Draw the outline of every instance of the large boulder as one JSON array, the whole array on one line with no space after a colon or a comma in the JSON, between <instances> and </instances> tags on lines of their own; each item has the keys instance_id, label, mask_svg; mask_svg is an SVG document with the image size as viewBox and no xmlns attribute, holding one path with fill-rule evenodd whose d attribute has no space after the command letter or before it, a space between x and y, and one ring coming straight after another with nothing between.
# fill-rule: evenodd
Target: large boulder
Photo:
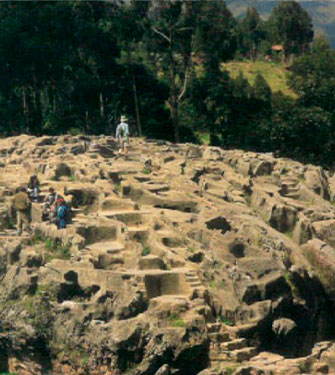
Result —
<instances>
[{"instance_id":1,"label":"large boulder","mask_svg":"<svg viewBox=\"0 0 335 375\"><path fill-rule=\"evenodd\" d=\"M330 374L335 373L335 344L332 344L329 348L321 353L321 358L320 356L321 361L328 365L329 371Z\"/></svg>"},{"instance_id":2,"label":"large boulder","mask_svg":"<svg viewBox=\"0 0 335 375\"><path fill-rule=\"evenodd\" d=\"M322 284L326 291L335 301L335 249L324 242L315 238L310 240L305 244L301 247L305 256L313 268L315 274Z\"/></svg>"},{"instance_id":3,"label":"large boulder","mask_svg":"<svg viewBox=\"0 0 335 375\"><path fill-rule=\"evenodd\" d=\"M298 221L294 229L293 234L293 241L299 245L306 243L306 242L312 238L312 231L311 220L308 219L305 215L301 214L300 213Z\"/></svg>"},{"instance_id":4,"label":"large boulder","mask_svg":"<svg viewBox=\"0 0 335 375\"><path fill-rule=\"evenodd\" d=\"M254 189L251 199L251 206L255 208L260 214L265 221L272 227L276 229L281 232L292 232L294 228L297 218L297 211L294 207L287 205L272 197L267 194L261 190L257 189Z\"/></svg>"},{"instance_id":5,"label":"large boulder","mask_svg":"<svg viewBox=\"0 0 335 375\"><path fill-rule=\"evenodd\" d=\"M304 176L305 178L305 182L304 180L305 185L315 193L323 198L328 200L330 199L329 188L327 177L325 173L322 168L318 167L320 168L311 168L306 171Z\"/></svg>"},{"instance_id":6,"label":"large boulder","mask_svg":"<svg viewBox=\"0 0 335 375\"><path fill-rule=\"evenodd\" d=\"M222 159L221 150L220 148L216 147L207 147L203 153L203 155L202 156L204 160L211 161L217 161Z\"/></svg>"},{"instance_id":7,"label":"large boulder","mask_svg":"<svg viewBox=\"0 0 335 375\"><path fill-rule=\"evenodd\" d=\"M274 161L268 160L263 160L259 161L255 160L255 161L251 163L251 167L250 174L253 176L258 176L271 175L272 172L274 167Z\"/></svg>"},{"instance_id":8,"label":"large boulder","mask_svg":"<svg viewBox=\"0 0 335 375\"><path fill-rule=\"evenodd\" d=\"M272 330L276 335L281 336L286 336L292 332L296 327L296 323L292 320L287 318L279 318L281 319L276 319L272 324Z\"/></svg>"},{"instance_id":9,"label":"large boulder","mask_svg":"<svg viewBox=\"0 0 335 375\"><path fill-rule=\"evenodd\" d=\"M318 238L331 246L335 247L335 219L331 219L329 220L325 220L314 222L312 225L313 234Z\"/></svg>"}]
</instances>

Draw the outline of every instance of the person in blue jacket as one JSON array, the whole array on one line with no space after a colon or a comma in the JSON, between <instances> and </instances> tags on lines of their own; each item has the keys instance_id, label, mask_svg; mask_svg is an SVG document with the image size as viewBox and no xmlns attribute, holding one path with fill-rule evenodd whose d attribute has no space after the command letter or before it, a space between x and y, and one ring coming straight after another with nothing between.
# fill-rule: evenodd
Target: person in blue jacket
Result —
<instances>
[{"instance_id":1,"label":"person in blue jacket","mask_svg":"<svg viewBox=\"0 0 335 375\"><path fill-rule=\"evenodd\" d=\"M63 198L59 198L57 201L57 223L58 229L62 229L66 228L66 225L68 221L68 208L64 199Z\"/></svg>"}]
</instances>

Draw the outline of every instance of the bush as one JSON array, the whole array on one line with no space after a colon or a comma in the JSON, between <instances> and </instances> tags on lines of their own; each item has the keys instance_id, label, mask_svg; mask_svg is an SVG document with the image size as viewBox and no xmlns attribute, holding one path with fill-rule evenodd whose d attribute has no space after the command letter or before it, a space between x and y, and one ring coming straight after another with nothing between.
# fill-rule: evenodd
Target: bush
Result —
<instances>
[{"instance_id":1,"label":"bush","mask_svg":"<svg viewBox=\"0 0 335 375\"><path fill-rule=\"evenodd\" d=\"M149 248L148 246L146 247L142 250L142 256L145 256L150 254L151 252L150 246Z\"/></svg>"},{"instance_id":2,"label":"bush","mask_svg":"<svg viewBox=\"0 0 335 375\"><path fill-rule=\"evenodd\" d=\"M46 238L44 241L44 245L47 252L45 259L47 262L53 259L60 259L69 260L71 257L71 253L70 251L71 247L71 243L63 244L58 240L50 238Z\"/></svg>"}]
</instances>

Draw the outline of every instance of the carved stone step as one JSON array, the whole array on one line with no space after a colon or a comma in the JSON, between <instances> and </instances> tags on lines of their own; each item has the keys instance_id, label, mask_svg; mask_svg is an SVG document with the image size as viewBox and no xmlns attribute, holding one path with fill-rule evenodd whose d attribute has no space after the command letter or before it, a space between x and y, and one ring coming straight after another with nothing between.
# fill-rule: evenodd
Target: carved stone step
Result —
<instances>
[{"instance_id":1,"label":"carved stone step","mask_svg":"<svg viewBox=\"0 0 335 375\"><path fill-rule=\"evenodd\" d=\"M290 181L288 182L282 182L281 186L283 187L284 186L289 189L292 188L294 188L298 186L299 185L299 181Z\"/></svg>"},{"instance_id":2,"label":"carved stone step","mask_svg":"<svg viewBox=\"0 0 335 375\"><path fill-rule=\"evenodd\" d=\"M129 238L135 240L140 241L146 238L148 233L148 227L144 226L128 226L127 231Z\"/></svg>"},{"instance_id":3,"label":"carved stone step","mask_svg":"<svg viewBox=\"0 0 335 375\"><path fill-rule=\"evenodd\" d=\"M299 183L299 181L296 177L292 176L281 176L281 182L286 184L287 183Z\"/></svg>"},{"instance_id":4,"label":"carved stone step","mask_svg":"<svg viewBox=\"0 0 335 375\"><path fill-rule=\"evenodd\" d=\"M197 271L193 270L190 270L188 271L184 274L188 277L192 277L197 276Z\"/></svg>"},{"instance_id":5,"label":"carved stone step","mask_svg":"<svg viewBox=\"0 0 335 375\"><path fill-rule=\"evenodd\" d=\"M300 188L298 187L292 187L285 189L285 191L282 191L282 194L285 195L292 192L300 192Z\"/></svg>"},{"instance_id":6,"label":"carved stone step","mask_svg":"<svg viewBox=\"0 0 335 375\"><path fill-rule=\"evenodd\" d=\"M105 253L112 254L118 253L124 249L124 245L116 241L107 241L105 242L97 242L90 245L87 245L86 248L87 249L93 252Z\"/></svg>"},{"instance_id":7,"label":"carved stone step","mask_svg":"<svg viewBox=\"0 0 335 375\"><path fill-rule=\"evenodd\" d=\"M257 349L254 347L246 347L241 349L240 349L229 352L230 359L231 358L232 358L237 361L240 362L248 360L253 357L257 354Z\"/></svg>"},{"instance_id":8,"label":"carved stone step","mask_svg":"<svg viewBox=\"0 0 335 375\"><path fill-rule=\"evenodd\" d=\"M208 333L215 333L220 331L222 326L222 324L220 323L208 323L207 326Z\"/></svg>"},{"instance_id":9,"label":"carved stone step","mask_svg":"<svg viewBox=\"0 0 335 375\"><path fill-rule=\"evenodd\" d=\"M298 199L300 196L301 195L293 192L291 192L286 194L285 193L285 197L293 199Z\"/></svg>"},{"instance_id":10,"label":"carved stone step","mask_svg":"<svg viewBox=\"0 0 335 375\"><path fill-rule=\"evenodd\" d=\"M198 282L199 280L198 276L195 275L189 276L186 274L186 278L188 282Z\"/></svg>"},{"instance_id":11,"label":"carved stone step","mask_svg":"<svg viewBox=\"0 0 335 375\"><path fill-rule=\"evenodd\" d=\"M231 341L220 344L220 351L221 349L224 351L229 351L241 349L246 347L247 346L247 342L245 338L240 338Z\"/></svg>"},{"instance_id":12,"label":"carved stone step","mask_svg":"<svg viewBox=\"0 0 335 375\"><path fill-rule=\"evenodd\" d=\"M209 333L208 335L212 342L217 343L221 343L225 342L230 341L230 337L228 332L212 332L214 333Z\"/></svg>"},{"instance_id":13,"label":"carved stone step","mask_svg":"<svg viewBox=\"0 0 335 375\"><path fill-rule=\"evenodd\" d=\"M190 286L194 288L197 287L202 286L202 284L199 280L198 282L192 282L191 281Z\"/></svg>"},{"instance_id":14,"label":"carved stone step","mask_svg":"<svg viewBox=\"0 0 335 375\"><path fill-rule=\"evenodd\" d=\"M210 351L209 358L211 362L212 367L213 366L213 362L219 362L228 361L230 358L228 354L229 353L223 353L213 352L211 353Z\"/></svg>"},{"instance_id":15,"label":"carved stone step","mask_svg":"<svg viewBox=\"0 0 335 375\"><path fill-rule=\"evenodd\" d=\"M148 212L146 212L133 210L122 210L118 211L114 210L116 211L103 211L99 213L99 216L102 216L111 219L115 219L121 221L127 225L138 225L142 223L142 215L146 213Z\"/></svg>"}]
</instances>

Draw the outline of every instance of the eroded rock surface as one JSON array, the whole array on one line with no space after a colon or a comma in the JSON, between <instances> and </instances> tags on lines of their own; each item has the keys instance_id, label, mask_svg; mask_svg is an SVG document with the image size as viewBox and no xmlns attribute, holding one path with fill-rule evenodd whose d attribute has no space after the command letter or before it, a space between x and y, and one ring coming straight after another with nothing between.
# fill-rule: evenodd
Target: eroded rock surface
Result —
<instances>
[{"instance_id":1,"label":"eroded rock surface","mask_svg":"<svg viewBox=\"0 0 335 375\"><path fill-rule=\"evenodd\" d=\"M133 139L128 156L115 156L117 146L112 137L67 136L38 138L23 136L0 140L0 278L0 372L23 374L100 374L166 375L225 374L277 374L330 373L335 370L333 357L335 330L332 318L335 300L335 252L333 191L334 177L320 168L262 154L238 151L226 151L219 148ZM53 225L42 221L42 205L37 202L32 205L33 235L17 237L13 228L12 196L21 185L26 185L31 174L37 174L41 182L41 198L52 186L72 204L72 220L66 229L59 230Z\"/></svg>"}]
</instances>

